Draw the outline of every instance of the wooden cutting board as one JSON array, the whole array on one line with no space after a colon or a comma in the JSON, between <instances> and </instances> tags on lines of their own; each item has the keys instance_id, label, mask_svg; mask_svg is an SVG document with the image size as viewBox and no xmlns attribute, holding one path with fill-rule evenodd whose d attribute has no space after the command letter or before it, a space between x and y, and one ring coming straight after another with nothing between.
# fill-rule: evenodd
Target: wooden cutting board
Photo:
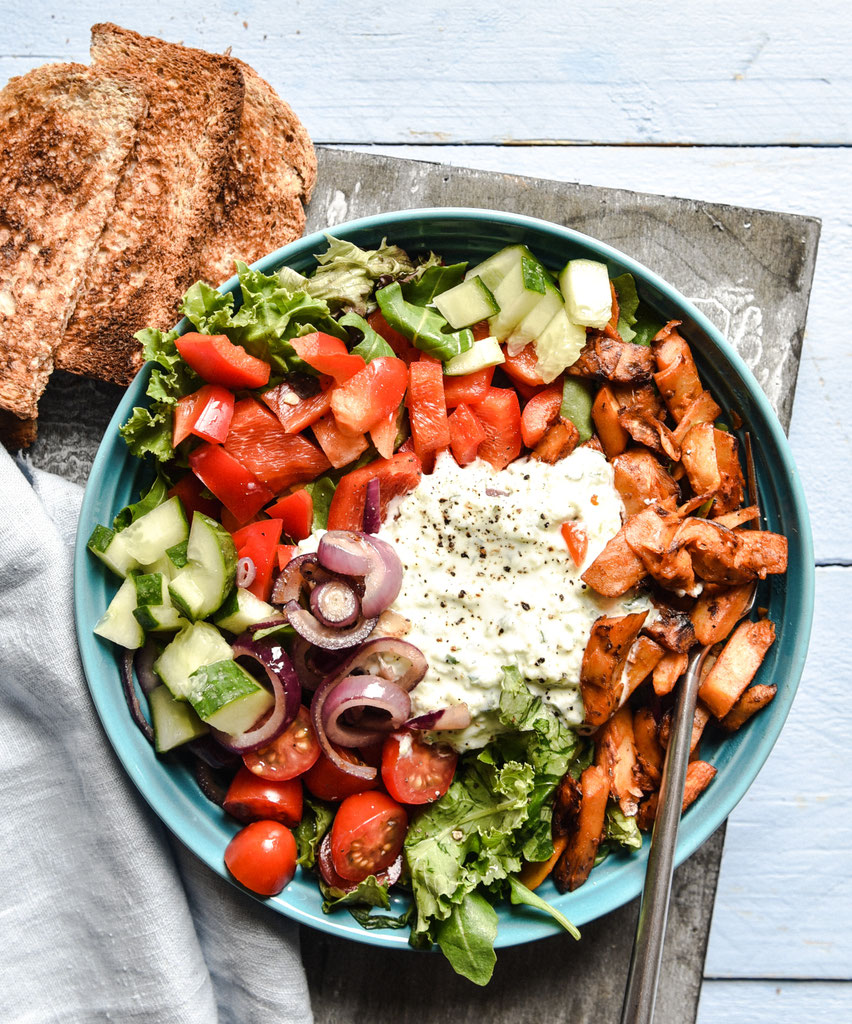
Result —
<instances>
[{"instance_id":1,"label":"wooden cutting board","mask_svg":"<svg viewBox=\"0 0 852 1024\"><path fill-rule=\"evenodd\" d=\"M323 148L319 153L319 180L309 211L307 231L319 230L352 219L398 208L460 206L502 209L564 224L614 245L669 280L717 325L752 369L785 427L789 425L819 234L819 221L805 217L341 151ZM442 957L392 951L336 939L311 929L302 929L303 954L318 1024L414 1024L451 1019L457 1024L484 1020L492 1024L584 1023L606 1024L619 1018L637 911L635 902L585 926L579 945L566 935L500 951L492 983L484 991L456 976ZM724 836L724 826L676 872L655 1024L684 1024L695 1019ZM118 388L54 374L40 407L40 438L31 451L34 464L83 483L104 430L122 393Z\"/></svg>"}]
</instances>

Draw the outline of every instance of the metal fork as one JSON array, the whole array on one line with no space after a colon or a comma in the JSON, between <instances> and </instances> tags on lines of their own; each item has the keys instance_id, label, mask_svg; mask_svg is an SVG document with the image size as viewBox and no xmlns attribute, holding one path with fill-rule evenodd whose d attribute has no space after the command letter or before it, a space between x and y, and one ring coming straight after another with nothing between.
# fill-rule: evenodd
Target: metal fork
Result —
<instances>
[{"instance_id":1,"label":"metal fork","mask_svg":"<svg viewBox=\"0 0 852 1024\"><path fill-rule=\"evenodd\" d=\"M677 837L691 742L694 714L702 667L709 651L709 646L693 652L689 660L687 670L680 684L677 704L664 763L656 818L653 830L639 914L622 1009L621 1024L652 1024L669 906ZM748 487L750 503L758 508L759 524L759 504L750 434L744 433ZM756 583L741 616L746 618L755 605Z\"/></svg>"}]
</instances>

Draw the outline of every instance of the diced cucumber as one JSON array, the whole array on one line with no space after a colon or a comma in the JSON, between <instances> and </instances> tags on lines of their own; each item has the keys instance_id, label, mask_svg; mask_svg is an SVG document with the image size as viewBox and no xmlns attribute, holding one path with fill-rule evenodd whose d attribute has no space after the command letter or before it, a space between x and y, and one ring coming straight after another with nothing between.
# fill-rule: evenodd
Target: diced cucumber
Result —
<instances>
[{"instance_id":1,"label":"diced cucumber","mask_svg":"<svg viewBox=\"0 0 852 1024\"><path fill-rule=\"evenodd\" d=\"M138 649L144 642L144 633L133 613L136 607L136 589L134 580L130 577L124 581L102 617L94 627L95 633L127 649Z\"/></svg>"},{"instance_id":2,"label":"diced cucumber","mask_svg":"<svg viewBox=\"0 0 852 1024\"><path fill-rule=\"evenodd\" d=\"M470 326L499 312L500 308L492 293L481 278L477 276L463 281L454 287L436 296L433 301L435 306L453 328L457 329Z\"/></svg>"},{"instance_id":3,"label":"diced cucumber","mask_svg":"<svg viewBox=\"0 0 852 1024\"><path fill-rule=\"evenodd\" d=\"M204 622L200 622L188 626L179 633L164 650L154 665L154 669L176 699L181 700L187 699L191 687L190 678L195 671L204 666L233 658L232 649L216 627Z\"/></svg>"},{"instance_id":4,"label":"diced cucumber","mask_svg":"<svg viewBox=\"0 0 852 1024\"><path fill-rule=\"evenodd\" d=\"M523 245L513 245L503 249L476 266L467 271L465 275L465 281L475 277L480 277L488 289L493 293L498 284L504 279L512 268L519 264L522 256L526 256L534 259L529 249Z\"/></svg>"},{"instance_id":5,"label":"diced cucumber","mask_svg":"<svg viewBox=\"0 0 852 1024\"><path fill-rule=\"evenodd\" d=\"M266 711L275 703L272 694L259 684L250 673L232 659L200 667L191 677L189 699L199 717L213 728L232 734L240 733L248 729Z\"/></svg>"},{"instance_id":6,"label":"diced cucumber","mask_svg":"<svg viewBox=\"0 0 852 1024\"><path fill-rule=\"evenodd\" d=\"M174 631L186 624L177 609L173 607L168 591L168 576L161 572L135 575L134 580L136 589L137 605L133 614L139 624L146 632L155 631ZM164 557L161 561L168 563L168 559Z\"/></svg>"},{"instance_id":7,"label":"diced cucumber","mask_svg":"<svg viewBox=\"0 0 852 1024\"><path fill-rule=\"evenodd\" d=\"M170 632L178 630L187 624L187 620L183 618L178 610L170 604L137 607L134 611L134 616L145 632Z\"/></svg>"},{"instance_id":8,"label":"diced cucumber","mask_svg":"<svg viewBox=\"0 0 852 1024\"><path fill-rule=\"evenodd\" d=\"M118 533L109 528L99 525L94 530L87 543L88 550L119 576L126 578L130 571L139 567L139 563L128 551L124 533Z\"/></svg>"},{"instance_id":9,"label":"diced cucumber","mask_svg":"<svg viewBox=\"0 0 852 1024\"><path fill-rule=\"evenodd\" d=\"M124 539L128 552L141 564L146 565L153 562L165 553L167 549L187 538L189 530L183 508L178 497L174 496L141 517L126 528L121 534Z\"/></svg>"},{"instance_id":10,"label":"diced cucumber","mask_svg":"<svg viewBox=\"0 0 852 1024\"><path fill-rule=\"evenodd\" d=\"M558 289L550 280L545 279L545 293L518 325L514 329L508 339L508 351L510 355L515 355L529 343L538 339L551 321L564 306L562 296Z\"/></svg>"},{"instance_id":11,"label":"diced cucumber","mask_svg":"<svg viewBox=\"0 0 852 1024\"><path fill-rule=\"evenodd\" d=\"M607 266L602 263L585 259L576 259L568 262L559 275L559 286L566 304L568 315L572 323L599 329L604 328L612 316L612 294Z\"/></svg>"},{"instance_id":12,"label":"diced cucumber","mask_svg":"<svg viewBox=\"0 0 852 1024\"><path fill-rule=\"evenodd\" d=\"M137 607L148 605L161 605L168 599L166 594L163 574L159 572L153 572L135 575L133 579L136 590L136 603Z\"/></svg>"},{"instance_id":13,"label":"diced cucumber","mask_svg":"<svg viewBox=\"0 0 852 1024\"><path fill-rule=\"evenodd\" d=\"M155 750L159 753L164 753L209 732L207 724L201 721L189 703L175 700L165 685L157 686L148 696L148 700L153 724Z\"/></svg>"},{"instance_id":14,"label":"diced cucumber","mask_svg":"<svg viewBox=\"0 0 852 1024\"><path fill-rule=\"evenodd\" d=\"M471 349L453 358L444 364L444 374L450 376L465 375L491 366L495 366L505 362L505 357L497 339L493 337L488 337L475 341Z\"/></svg>"},{"instance_id":15,"label":"diced cucumber","mask_svg":"<svg viewBox=\"0 0 852 1024\"><path fill-rule=\"evenodd\" d=\"M232 537L222 526L200 512L195 512L187 548L187 565L177 573L168 587L173 603L191 619L196 620L209 616L221 606L234 584L236 564L236 550Z\"/></svg>"},{"instance_id":16,"label":"diced cucumber","mask_svg":"<svg viewBox=\"0 0 852 1024\"><path fill-rule=\"evenodd\" d=\"M525 317L546 297L549 277L544 267L531 255L521 253L515 264L493 290L495 298L500 307L500 312L489 319L491 333L499 340L507 339Z\"/></svg>"},{"instance_id":17,"label":"diced cucumber","mask_svg":"<svg viewBox=\"0 0 852 1024\"><path fill-rule=\"evenodd\" d=\"M166 550L166 556L175 568L182 568L186 566L187 562L187 558L188 538Z\"/></svg>"},{"instance_id":18,"label":"diced cucumber","mask_svg":"<svg viewBox=\"0 0 852 1024\"><path fill-rule=\"evenodd\" d=\"M570 321L564 305L558 311L539 336L535 344L537 359L537 371L546 383L552 382L567 367L575 362L586 342L586 328Z\"/></svg>"},{"instance_id":19,"label":"diced cucumber","mask_svg":"<svg viewBox=\"0 0 852 1024\"><path fill-rule=\"evenodd\" d=\"M285 616L275 607L263 601L244 588L235 587L215 616L214 621L217 626L235 634L243 633L248 627L265 621L279 619L286 622Z\"/></svg>"}]
</instances>

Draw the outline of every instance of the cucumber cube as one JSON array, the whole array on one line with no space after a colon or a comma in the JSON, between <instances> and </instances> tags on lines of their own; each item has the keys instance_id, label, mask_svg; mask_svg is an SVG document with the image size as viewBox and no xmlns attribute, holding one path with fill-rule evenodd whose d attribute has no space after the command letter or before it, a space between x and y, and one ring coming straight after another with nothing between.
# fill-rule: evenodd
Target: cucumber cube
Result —
<instances>
[{"instance_id":1,"label":"cucumber cube","mask_svg":"<svg viewBox=\"0 0 852 1024\"><path fill-rule=\"evenodd\" d=\"M209 732L209 727L199 719L192 707L186 701L178 701L174 699L166 686L162 685L154 689L148 696L154 732L155 750L159 753L164 753L180 745L184 744Z\"/></svg>"},{"instance_id":2,"label":"cucumber cube","mask_svg":"<svg viewBox=\"0 0 852 1024\"><path fill-rule=\"evenodd\" d=\"M566 304L569 320L575 324L601 329L606 326L612 315L612 294L608 271L605 264L585 259L577 259L568 262L559 277L559 285Z\"/></svg>"},{"instance_id":3,"label":"cucumber cube","mask_svg":"<svg viewBox=\"0 0 852 1024\"><path fill-rule=\"evenodd\" d=\"M260 716L274 704L274 697L255 680L253 676L233 660L224 660L198 669L190 678L189 700L201 720L207 722L211 727L233 734L241 733L254 724Z\"/></svg>"}]
</instances>

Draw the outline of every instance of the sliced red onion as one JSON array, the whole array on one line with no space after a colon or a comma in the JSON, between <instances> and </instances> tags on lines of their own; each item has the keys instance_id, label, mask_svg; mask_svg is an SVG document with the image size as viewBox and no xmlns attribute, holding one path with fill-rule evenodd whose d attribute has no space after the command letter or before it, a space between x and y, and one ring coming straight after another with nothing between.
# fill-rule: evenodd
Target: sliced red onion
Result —
<instances>
[{"instance_id":1,"label":"sliced red onion","mask_svg":"<svg viewBox=\"0 0 852 1024\"><path fill-rule=\"evenodd\" d=\"M467 704L461 702L443 709L432 711L408 720L403 724L406 729L417 731L435 731L465 729L471 724L471 715Z\"/></svg>"},{"instance_id":2,"label":"sliced red onion","mask_svg":"<svg viewBox=\"0 0 852 1024\"><path fill-rule=\"evenodd\" d=\"M291 600L283 608L290 623L299 634L311 643L326 650L336 650L353 647L365 640L373 630L378 620L376 616L367 618L362 614L354 624L346 628L335 628L323 624L310 612L302 608L296 600Z\"/></svg>"},{"instance_id":3,"label":"sliced red onion","mask_svg":"<svg viewBox=\"0 0 852 1024\"><path fill-rule=\"evenodd\" d=\"M364 764L351 762L340 756L327 735L324 724L324 707L329 696L343 677L338 673L330 676L317 688L312 700L310 710L312 724L323 753L339 771L365 781L373 781L377 776L377 768Z\"/></svg>"},{"instance_id":4,"label":"sliced red onion","mask_svg":"<svg viewBox=\"0 0 852 1024\"><path fill-rule=\"evenodd\" d=\"M256 578L257 570L254 562L249 556L244 556L237 561L236 576L236 586L242 588L249 588Z\"/></svg>"},{"instance_id":5,"label":"sliced red onion","mask_svg":"<svg viewBox=\"0 0 852 1024\"><path fill-rule=\"evenodd\" d=\"M281 605L293 600L298 601L306 582L301 571L308 566L318 564L318 557L316 553L307 553L295 557L286 565L277 579L271 595L271 603Z\"/></svg>"},{"instance_id":6,"label":"sliced red onion","mask_svg":"<svg viewBox=\"0 0 852 1024\"><path fill-rule=\"evenodd\" d=\"M341 628L350 626L358 620L361 612L361 605L359 597L347 583L341 580L331 580L318 584L312 591L310 597L310 606L311 610L320 623L327 627Z\"/></svg>"},{"instance_id":7,"label":"sliced red onion","mask_svg":"<svg viewBox=\"0 0 852 1024\"><path fill-rule=\"evenodd\" d=\"M146 696L163 683L155 672L153 666L159 655L159 649L153 640L149 638L144 646L136 651L134 663L137 678L141 689Z\"/></svg>"},{"instance_id":8,"label":"sliced red onion","mask_svg":"<svg viewBox=\"0 0 852 1024\"><path fill-rule=\"evenodd\" d=\"M334 572L352 576L364 576L372 569L374 562L373 553L365 536L357 531L332 530L325 533L320 541L317 552L320 564Z\"/></svg>"},{"instance_id":9,"label":"sliced red onion","mask_svg":"<svg viewBox=\"0 0 852 1024\"><path fill-rule=\"evenodd\" d=\"M200 758L195 758L195 777L200 790L207 799L221 808L227 792L226 788L219 783L215 777L213 768L207 762Z\"/></svg>"},{"instance_id":10,"label":"sliced red onion","mask_svg":"<svg viewBox=\"0 0 852 1024\"><path fill-rule=\"evenodd\" d=\"M135 689L133 673L134 651L126 650L121 662L121 675L124 694L132 719L149 743L153 744L154 740L153 728L144 715Z\"/></svg>"},{"instance_id":11,"label":"sliced red onion","mask_svg":"<svg viewBox=\"0 0 852 1024\"><path fill-rule=\"evenodd\" d=\"M236 735L228 734L214 729L210 732L227 750L240 754L248 753L266 745L279 736L294 720L301 704L301 687L288 655L281 645L272 637L254 641L247 633L235 640L232 648L235 657L249 657L263 666L270 681L275 699L275 703L270 713L243 733Z\"/></svg>"},{"instance_id":12,"label":"sliced red onion","mask_svg":"<svg viewBox=\"0 0 852 1024\"><path fill-rule=\"evenodd\" d=\"M241 759L238 755L225 750L214 738L207 734L190 741L185 745L187 750L203 761L214 770L218 770L235 767L242 763Z\"/></svg>"},{"instance_id":13,"label":"sliced red onion","mask_svg":"<svg viewBox=\"0 0 852 1024\"><path fill-rule=\"evenodd\" d=\"M344 659L349 656L349 652L345 649L338 651L331 651L322 649L311 644L298 634L293 637L290 647L290 656L303 689L314 691L330 673L334 672Z\"/></svg>"},{"instance_id":14,"label":"sliced red onion","mask_svg":"<svg viewBox=\"0 0 852 1024\"><path fill-rule=\"evenodd\" d=\"M364 578L365 590L362 600L362 613L367 616L378 615L390 606L401 590L403 572L402 565L394 548L388 543L374 536L365 538L374 549L378 557L374 559L372 567Z\"/></svg>"},{"instance_id":15,"label":"sliced red onion","mask_svg":"<svg viewBox=\"0 0 852 1024\"><path fill-rule=\"evenodd\" d=\"M286 616L282 613L281 615L257 623L251 624L246 628L252 634L287 623Z\"/></svg>"},{"instance_id":16,"label":"sliced red onion","mask_svg":"<svg viewBox=\"0 0 852 1024\"><path fill-rule=\"evenodd\" d=\"M322 711L322 721L327 736L332 742L349 747L368 745L375 740L376 732L390 732L400 727L410 713L411 703L408 693L395 684L377 676L360 675L346 677L335 684L326 697ZM364 728L356 728L341 720L344 714L355 709L373 709L384 714L373 717L374 725Z\"/></svg>"},{"instance_id":17,"label":"sliced red onion","mask_svg":"<svg viewBox=\"0 0 852 1024\"><path fill-rule=\"evenodd\" d=\"M365 643L337 668L334 678L338 681L346 676L361 672L378 676L394 683L408 693L424 676L429 665L420 650L409 642L393 637L375 637ZM397 674L398 665L392 664L397 659L408 663L408 667ZM377 660L373 665L368 665L372 658Z\"/></svg>"},{"instance_id":18,"label":"sliced red onion","mask_svg":"<svg viewBox=\"0 0 852 1024\"><path fill-rule=\"evenodd\" d=\"M376 534L381 526L380 499L380 478L373 478L367 483L363 521L363 529L366 534Z\"/></svg>"}]
</instances>

